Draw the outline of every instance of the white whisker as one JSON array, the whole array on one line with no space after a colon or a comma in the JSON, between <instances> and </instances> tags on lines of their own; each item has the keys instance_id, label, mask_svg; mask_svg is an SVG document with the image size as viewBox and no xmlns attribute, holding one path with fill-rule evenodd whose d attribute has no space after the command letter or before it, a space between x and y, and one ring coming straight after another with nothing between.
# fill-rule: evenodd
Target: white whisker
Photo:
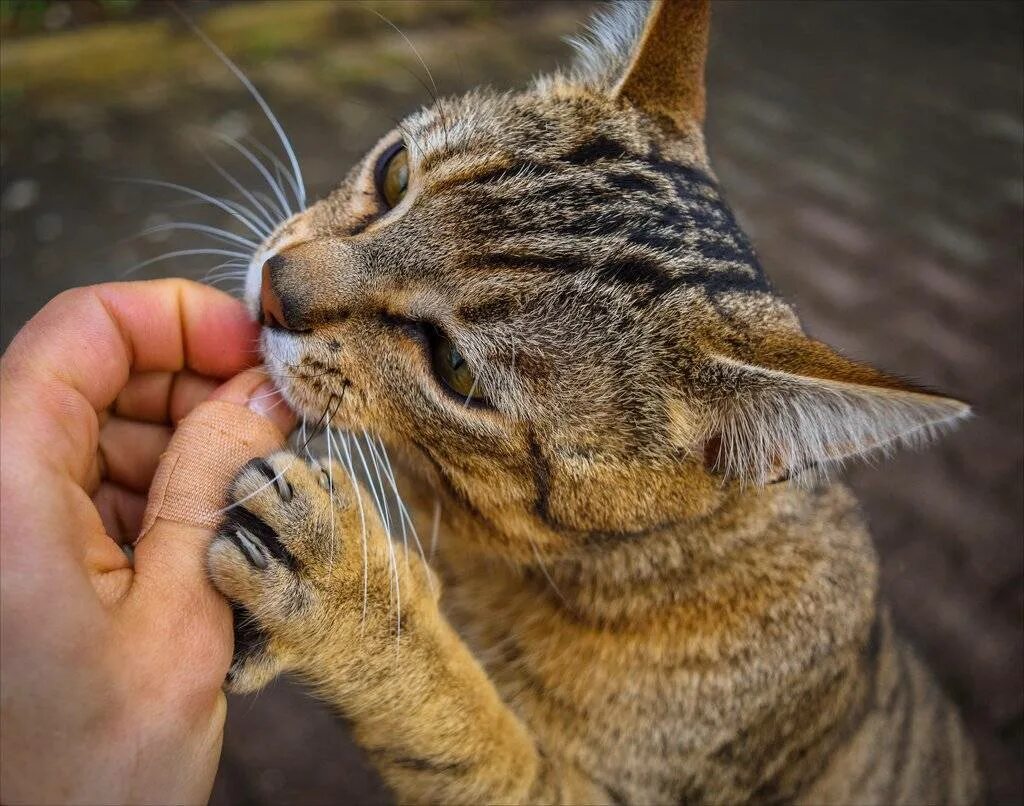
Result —
<instances>
[{"instance_id":1,"label":"white whisker","mask_svg":"<svg viewBox=\"0 0 1024 806\"><path fill-rule=\"evenodd\" d=\"M378 512L384 520L385 528L390 539L391 531L390 519L388 516L388 512L376 487L373 481L372 475L364 453L356 436L352 434L352 442L355 447L365 474L365 478L375 502Z\"/></svg>"},{"instance_id":2,"label":"white whisker","mask_svg":"<svg viewBox=\"0 0 1024 806\"><path fill-rule=\"evenodd\" d=\"M361 525L363 560L363 593L362 626L364 629L367 611L368 589L368 552L366 520L359 487L354 470L351 453L347 435L343 435L339 430L339 438L345 451L345 464L356 496Z\"/></svg>"},{"instance_id":3,"label":"white whisker","mask_svg":"<svg viewBox=\"0 0 1024 806\"><path fill-rule=\"evenodd\" d=\"M427 565L427 558L425 554L414 523L400 494L392 465L384 444L378 436L376 441L379 448L379 454L382 460L382 464L399 508L401 519L402 535L406 553L408 554L408 543L406 529L407 523L422 560ZM433 591L433 583L432 579L428 573L428 583ZM373 450L373 442L367 436L368 444Z\"/></svg>"},{"instance_id":4,"label":"white whisker","mask_svg":"<svg viewBox=\"0 0 1024 806\"><path fill-rule=\"evenodd\" d=\"M277 178L287 181L300 208L305 205L302 200L304 197L294 178L279 157L258 140L250 135L244 139L250 144L273 164Z\"/></svg>"},{"instance_id":5,"label":"white whisker","mask_svg":"<svg viewBox=\"0 0 1024 806\"><path fill-rule=\"evenodd\" d=\"M565 599L550 575L542 559L535 542L528 534L527 537L531 548L541 570L552 589L561 600L565 603Z\"/></svg>"},{"instance_id":6,"label":"white whisker","mask_svg":"<svg viewBox=\"0 0 1024 806\"><path fill-rule=\"evenodd\" d=\"M220 228L191 222L179 222L175 221L152 226L139 232L134 238L144 237L161 232L179 230L200 232L220 240L232 242L255 249L258 244L252 240Z\"/></svg>"},{"instance_id":7,"label":"white whisker","mask_svg":"<svg viewBox=\"0 0 1024 806\"><path fill-rule=\"evenodd\" d=\"M363 429L363 437L370 455L375 476L380 487L380 496L384 509L384 515L390 537L392 533L392 523L388 501L388 494L380 468L380 460L376 453L365 429ZM399 524L402 531L402 537L406 552L408 548L404 522L399 518ZM355 438L358 445L358 437Z\"/></svg>"},{"instance_id":8,"label":"white whisker","mask_svg":"<svg viewBox=\"0 0 1024 806\"><path fill-rule=\"evenodd\" d=\"M202 149L199 149L201 154L214 170L242 195L255 209L261 216L264 222L273 230L281 220L286 217L281 210L274 205L269 205L273 210L269 210L224 167Z\"/></svg>"},{"instance_id":9,"label":"white whisker","mask_svg":"<svg viewBox=\"0 0 1024 806\"><path fill-rule=\"evenodd\" d=\"M216 511L216 514L221 515L233 509L269 487L276 484L295 463L297 458L291 461L287 466L266 483L233 503Z\"/></svg>"},{"instance_id":10,"label":"white whisker","mask_svg":"<svg viewBox=\"0 0 1024 806\"><path fill-rule=\"evenodd\" d=\"M284 194L283 190L263 164L250 150L236 140L216 131L214 135L236 150L257 170L273 191L280 206L275 205L281 216L281 221L293 215L292 208Z\"/></svg>"},{"instance_id":11,"label":"white whisker","mask_svg":"<svg viewBox=\"0 0 1024 806\"><path fill-rule=\"evenodd\" d=\"M206 202L231 215L246 226L262 241L270 232L262 228L262 222L255 218L251 212L235 202L210 195L182 185L161 180L125 178L114 180L175 190L189 195Z\"/></svg>"},{"instance_id":12,"label":"white whisker","mask_svg":"<svg viewBox=\"0 0 1024 806\"><path fill-rule=\"evenodd\" d=\"M435 498L432 522L432 527L430 544L429 549L429 559L432 564L436 552L441 514L441 504L439 498Z\"/></svg>"},{"instance_id":13,"label":"white whisker","mask_svg":"<svg viewBox=\"0 0 1024 806\"><path fill-rule=\"evenodd\" d=\"M216 255L238 257L249 257L245 254L221 249L209 248L196 248L198 249L178 250L166 253L140 262L134 265L121 274L126 276L135 272L149 265L159 262L177 257L200 255Z\"/></svg>"},{"instance_id":14,"label":"white whisker","mask_svg":"<svg viewBox=\"0 0 1024 806\"><path fill-rule=\"evenodd\" d=\"M369 8L368 10L386 23L396 32L400 35L411 50L425 71L430 82L433 92L433 100L437 106L439 115L445 131L445 139L446 145L448 140L448 126L444 116L439 97L439 92L435 81L431 71L418 50L406 34L393 22L375 9Z\"/></svg>"},{"instance_id":15,"label":"white whisker","mask_svg":"<svg viewBox=\"0 0 1024 806\"><path fill-rule=\"evenodd\" d=\"M469 391L463 404L463 409L467 408L472 398L476 388L477 387L478 377L475 375Z\"/></svg>"},{"instance_id":16,"label":"white whisker","mask_svg":"<svg viewBox=\"0 0 1024 806\"><path fill-rule=\"evenodd\" d=\"M305 195L301 172L297 158L289 140L277 118L272 111L270 107L256 87L242 71L196 24L174 5L175 9L193 31L218 57L239 80L257 103L274 129L289 158L293 174L300 192L299 205L301 209L305 207Z\"/></svg>"},{"instance_id":17,"label":"white whisker","mask_svg":"<svg viewBox=\"0 0 1024 806\"><path fill-rule=\"evenodd\" d=\"M334 494L333 460L332 449L332 429L328 426L325 431L328 463L328 485L329 483L330 517L331 522L330 531L330 542L329 571L333 570L335 547L335 525Z\"/></svg>"}]
</instances>

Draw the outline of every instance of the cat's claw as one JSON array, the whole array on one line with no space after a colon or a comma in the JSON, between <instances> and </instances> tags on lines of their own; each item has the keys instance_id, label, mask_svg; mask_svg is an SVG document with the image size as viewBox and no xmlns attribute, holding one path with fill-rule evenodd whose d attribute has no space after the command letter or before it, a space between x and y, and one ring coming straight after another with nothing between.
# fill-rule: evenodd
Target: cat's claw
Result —
<instances>
[{"instance_id":1,"label":"cat's claw","mask_svg":"<svg viewBox=\"0 0 1024 806\"><path fill-rule=\"evenodd\" d=\"M226 683L229 689L243 692L261 687L282 668L294 632L301 629L311 609L316 611L330 576L344 577L348 563L344 560L347 539L352 537L352 511L356 488L342 468L322 462L309 462L289 452L279 452L269 457L252 460L243 467L232 484L223 522L209 549L207 563L212 581L233 605L235 628L235 653ZM336 579L333 588L343 587L344 579Z\"/></svg>"}]
</instances>

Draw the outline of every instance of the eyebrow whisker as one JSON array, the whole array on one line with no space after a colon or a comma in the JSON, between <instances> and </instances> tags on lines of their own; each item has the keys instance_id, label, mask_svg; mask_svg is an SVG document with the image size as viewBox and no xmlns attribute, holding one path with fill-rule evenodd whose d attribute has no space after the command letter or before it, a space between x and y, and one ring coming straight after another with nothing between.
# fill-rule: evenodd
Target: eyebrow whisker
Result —
<instances>
[{"instance_id":1,"label":"eyebrow whisker","mask_svg":"<svg viewBox=\"0 0 1024 806\"><path fill-rule=\"evenodd\" d=\"M207 34L176 5L171 6L193 32L222 62L236 77L248 91L262 111L273 128L289 159L293 175L299 190L298 198L300 209L305 207L305 193L300 166L292 145L279 121L262 95L252 82L245 74L210 38Z\"/></svg>"}]
</instances>

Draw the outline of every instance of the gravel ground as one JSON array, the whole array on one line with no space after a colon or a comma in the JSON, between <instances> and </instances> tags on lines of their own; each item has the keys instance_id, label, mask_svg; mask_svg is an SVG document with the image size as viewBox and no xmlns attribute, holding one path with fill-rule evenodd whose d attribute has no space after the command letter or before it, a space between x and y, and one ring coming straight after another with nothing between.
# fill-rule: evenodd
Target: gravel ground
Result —
<instances>
[{"instance_id":1,"label":"gravel ground","mask_svg":"<svg viewBox=\"0 0 1024 806\"><path fill-rule=\"evenodd\" d=\"M884 583L900 624L960 703L981 753L995 803L1021 803L1024 770L1022 460L1022 147L1022 10L1016 3L734 3L717 7L709 72L709 142L722 182L778 287L796 303L810 331L849 354L972 400L978 416L935 448L848 473L867 510L882 558ZM133 263L195 243L161 236L124 243L121 238L174 217L225 223L175 204L174 194L108 181L113 175L149 176L215 190L219 182L195 148L203 130L271 138L257 112L218 63L179 31L149 51L132 44L149 21L119 25L99 47L111 57L107 66L81 40L98 29L6 43L3 53L0 326L2 345L51 296L69 286L119 278ZM204 21L261 85L295 140L314 196L325 193L359 154L400 116L427 100L404 41L356 6L290 5L287 24L253 23L278 12L219 6ZM362 762L340 721L286 681L253 698L232 700L215 804L388 802L387 794ZM390 5L447 93L482 83L512 86L569 55L561 40L588 12L585 3ZM148 267L134 276L201 275L211 262L182 260ZM57 53L59 72L45 66L46 49ZM120 41L136 59L117 56Z\"/></svg>"}]
</instances>

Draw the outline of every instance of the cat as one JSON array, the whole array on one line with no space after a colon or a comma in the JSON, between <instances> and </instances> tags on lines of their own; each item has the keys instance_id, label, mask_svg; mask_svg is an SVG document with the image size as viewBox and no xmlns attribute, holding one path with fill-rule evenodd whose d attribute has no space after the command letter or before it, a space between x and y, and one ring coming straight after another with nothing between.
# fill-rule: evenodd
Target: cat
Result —
<instances>
[{"instance_id":1,"label":"cat","mask_svg":"<svg viewBox=\"0 0 1024 806\"><path fill-rule=\"evenodd\" d=\"M877 558L852 495L828 473L848 459L926 438L969 414L967 405L853 361L805 335L792 308L775 293L718 188L703 142L704 68L710 12L706 1L621 2L595 16L572 69L539 78L522 93L477 92L439 100L389 131L329 196L287 220L262 244L246 278L246 300L261 323L265 364L294 409L331 428L375 435L362 441L328 431L332 462L283 452L247 463L228 491L232 506L208 551L208 573L235 609L236 649L226 686L236 692L254 692L282 671L296 676L351 722L353 735L401 802L482 803L979 802L981 790L974 754L958 716L913 652L896 635L878 591ZM382 444L397 455L403 504L380 492L393 481ZM420 539L439 527L440 537L428 563ZM355 480L361 467L376 489Z\"/></svg>"}]
</instances>

